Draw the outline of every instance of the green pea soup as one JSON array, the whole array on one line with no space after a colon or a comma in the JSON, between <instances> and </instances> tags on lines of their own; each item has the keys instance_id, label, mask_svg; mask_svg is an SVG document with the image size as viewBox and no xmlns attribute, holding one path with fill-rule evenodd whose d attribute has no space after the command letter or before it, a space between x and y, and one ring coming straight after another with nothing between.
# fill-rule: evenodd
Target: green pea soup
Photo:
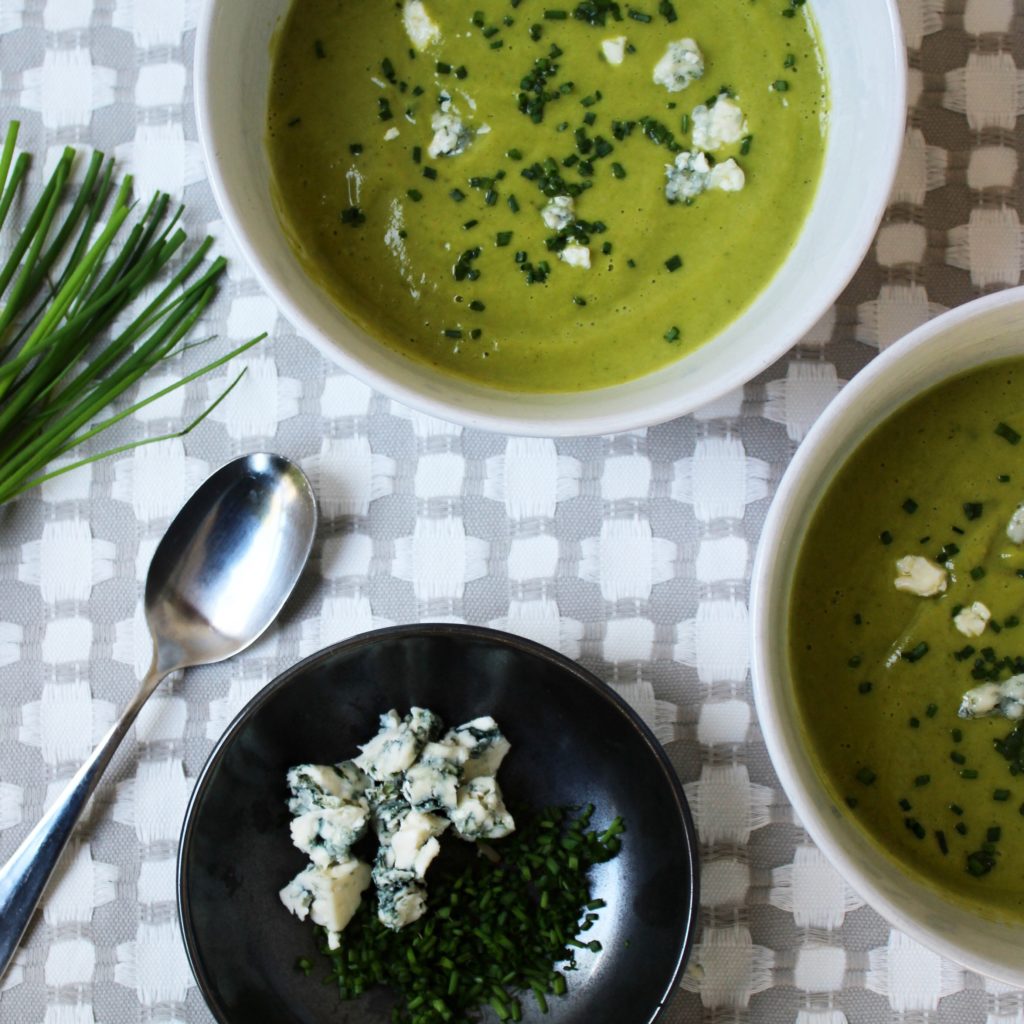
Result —
<instances>
[{"instance_id":1,"label":"green pea soup","mask_svg":"<svg viewBox=\"0 0 1024 1024\"><path fill-rule=\"evenodd\" d=\"M997 919L1024 920L1024 776L1020 750L1024 729L1005 717L958 718L962 695L987 682L1000 682L1024 670L1024 550L1007 536L1007 524L1024 499L1024 403L1024 362L1016 360L986 366L941 384L907 404L873 432L841 467L816 508L798 557L789 610L788 646L796 703L808 747L835 800L875 842L881 855L895 858L904 869L980 913ZM929 597L896 589L897 560L917 555L946 570L946 589ZM978 601L992 614L980 636L964 635L955 617Z\"/></svg>"},{"instance_id":2,"label":"green pea soup","mask_svg":"<svg viewBox=\"0 0 1024 1024\"><path fill-rule=\"evenodd\" d=\"M783 262L800 230L820 176L827 128L827 92L823 63L809 4L728 0L646 0L637 4L589 0L562 9L547 0L425 0L424 10L438 31L421 49L407 31L404 4L370 4L339 0L294 0L275 39L266 137L276 203L290 240L308 271L359 326L414 361L485 385L522 392L567 392L618 384L670 364L720 332L750 304ZM710 151L709 165L737 162L746 181L739 191L712 189L682 201L668 201L666 169L681 152L696 152L693 111L726 96L741 108L743 135ZM678 92L654 81L654 70L671 43L692 38L703 56L704 73ZM471 140L462 152L430 156L438 110L458 110ZM575 217L569 227L553 228L542 213L555 195L572 195ZM571 265L559 256L568 245L587 249L590 267ZM602 43L623 39L620 64L610 63Z\"/></svg>"}]
</instances>

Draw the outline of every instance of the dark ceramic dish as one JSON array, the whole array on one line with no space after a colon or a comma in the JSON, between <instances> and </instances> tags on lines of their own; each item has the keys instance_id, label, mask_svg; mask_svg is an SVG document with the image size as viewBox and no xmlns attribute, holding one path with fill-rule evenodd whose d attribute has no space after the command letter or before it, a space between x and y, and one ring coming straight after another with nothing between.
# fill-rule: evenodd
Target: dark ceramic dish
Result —
<instances>
[{"instance_id":1,"label":"dark ceramic dish","mask_svg":"<svg viewBox=\"0 0 1024 1024\"><path fill-rule=\"evenodd\" d=\"M330 963L315 953L314 928L287 913L276 894L307 862L289 840L284 778L287 767L300 762L334 762L350 756L376 731L378 715L390 708L429 707L453 725L483 714L493 714L513 746L498 776L509 803L530 806L595 804L597 826L621 813L628 827L620 855L593 873L593 888L608 904L592 934L605 947L597 955L584 950L565 997L550 999L550 1014L540 1016L531 999L523 999L524 1020L561 1024L648 1024L675 990L692 942L698 905L696 837L682 790L664 751L641 720L609 687L565 657L525 639L479 627L415 624L359 635L306 659L274 680L240 713L214 749L197 783L185 818L178 865L180 919L190 963L211 1010L221 1024L388 1024L392 998L382 989L343 1004L333 985L320 983ZM294 965L301 955L317 963L312 977L305 977Z\"/></svg>"}]
</instances>

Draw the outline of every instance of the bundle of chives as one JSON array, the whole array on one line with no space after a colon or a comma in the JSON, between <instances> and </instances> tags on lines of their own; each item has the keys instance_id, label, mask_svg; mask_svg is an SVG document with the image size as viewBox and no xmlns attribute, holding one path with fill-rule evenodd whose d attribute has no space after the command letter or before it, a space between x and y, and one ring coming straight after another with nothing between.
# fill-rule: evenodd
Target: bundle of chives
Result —
<instances>
[{"instance_id":1,"label":"bundle of chives","mask_svg":"<svg viewBox=\"0 0 1024 1024\"><path fill-rule=\"evenodd\" d=\"M132 441L46 472L46 465L135 413L139 409L222 365L263 338L254 338L147 398L113 412L103 412L159 362L174 353L211 301L227 262L221 256L204 265L213 240L208 237L183 261L156 296L115 334L107 329L153 283L187 240L179 224L182 206L171 212L170 197L158 192L115 250L114 245L133 209L130 176L114 191L113 161L94 151L78 187L69 182L76 151L65 148L0 269L0 504L70 469L137 446L184 435L205 418L238 383L241 373L199 417L173 433ZM0 157L0 232L22 187L30 161L28 154L14 155L19 125L15 120L8 127ZM58 214L66 195L76 189L66 213Z\"/></svg>"}]
</instances>

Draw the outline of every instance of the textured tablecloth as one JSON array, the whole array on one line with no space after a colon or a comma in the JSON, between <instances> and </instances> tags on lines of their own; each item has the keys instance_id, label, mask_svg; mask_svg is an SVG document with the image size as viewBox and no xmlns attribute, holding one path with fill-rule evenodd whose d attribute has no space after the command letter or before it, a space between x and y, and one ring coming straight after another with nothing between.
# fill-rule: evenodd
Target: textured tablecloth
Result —
<instances>
[{"instance_id":1,"label":"textured tablecloth","mask_svg":"<svg viewBox=\"0 0 1024 1024\"><path fill-rule=\"evenodd\" d=\"M146 707L101 791L61 876L0 988L0 1020L16 1023L210 1022L184 959L175 916L174 858L184 805L211 745L241 705L281 669L330 642L385 624L441 619L487 624L533 637L579 660L613 685L649 722L680 772L698 825L703 857L701 928L688 973L665 1021L873 1024L893 1020L1022 1024L1024 998L943 961L890 928L843 885L796 822L769 764L751 702L746 602L752 555L771 494L797 445L828 401L879 348L948 307L1020 281L1024 257L1018 116L1024 109L1024 6L1011 0L901 0L910 64L910 111L903 161L885 220L861 269L834 309L793 351L759 378L690 417L624 435L558 441L517 439L467 430L402 409L326 362L283 321L239 257L203 329L237 341L267 329L272 338L247 356L244 382L198 431L77 472L0 511L0 857L7 857L136 687L150 655L140 596L149 558L171 515L208 472L234 455L269 447L301 461L319 494L324 525L297 600L269 635L244 655L166 686ZM158 187L185 198L194 235L210 230L229 257L236 254L205 183L192 106L191 66L198 0L0 0L0 115L23 120L22 142L51 165L63 144L102 147L135 174L142 197ZM133 418L131 434L156 436L200 410L229 378L227 372L160 401Z\"/></svg>"}]
</instances>

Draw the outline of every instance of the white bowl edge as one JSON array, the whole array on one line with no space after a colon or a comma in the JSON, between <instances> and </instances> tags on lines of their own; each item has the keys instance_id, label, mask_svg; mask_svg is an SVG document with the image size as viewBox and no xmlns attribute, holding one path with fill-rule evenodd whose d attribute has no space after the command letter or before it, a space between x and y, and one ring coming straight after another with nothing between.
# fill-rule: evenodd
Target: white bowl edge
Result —
<instances>
[{"instance_id":1,"label":"white bowl edge","mask_svg":"<svg viewBox=\"0 0 1024 1024\"><path fill-rule=\"evenodd\" d=\"M1017 287L960 306L925 324L881 354L854 378L823 413L799 448L776 492L763 528L753 569L750 608L753 689L759 723L776 773L803 827L852 888L896 928L956 963L1010 985L1024 988L1024 966L1019 957L1020 926L983 920L902 871L895 861L883 856L826 791L802 742L798 715L789 690L786 639L789 588L803 532L827 484L852 449L889 413L931 386L966 369L1024 352L1024 287Z\"/></svg>"},{"instance_id":2,"label":"white bowl edge","mask_svg":"<svg viewBox=\"0 0 1024 1024\"><path fill-rule=\"evenodd\" d=\"M906 95L906 63L897 0L871 0L871 4L824 4L816 14L828 61L832 96L831 126L822 178L802 235L766 290L720 335L673 365L617 387L567 394L519 394L485 387L429 370L379 344L353 325L307 276L286 241L271 205L263 140L270 35L288 0L204 0L199 19L195 53L194 91L198 131L215 200L240 251L263 286L296 329L326 356L379 392L422 412L480 429L537 437L611 433L656 424L689 412L731 392L767 368L817 323L855 273L885 210L902 150ZM798 296L792 303L779 301L786 295ZM344 336L343 346L330 339Z\"/></svg>"}]
</instances>

